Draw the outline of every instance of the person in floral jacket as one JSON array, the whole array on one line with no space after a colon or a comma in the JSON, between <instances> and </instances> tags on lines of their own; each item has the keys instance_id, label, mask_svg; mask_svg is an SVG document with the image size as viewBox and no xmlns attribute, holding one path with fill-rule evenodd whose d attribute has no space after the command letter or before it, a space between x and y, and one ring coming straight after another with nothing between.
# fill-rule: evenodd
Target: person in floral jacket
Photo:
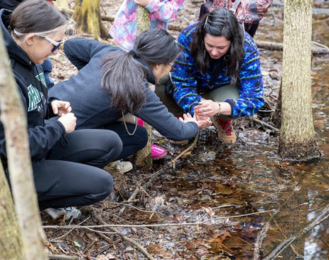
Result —
<instances>
[{"instance_id":1,"label":"person in floral jacket","mask_svg":"<svg viewBox=\"0 0 329 260\"><path fill-rule=\"evenodd\" d=\"M137 23L136 19L137 11L137 5L144 6L150 13L150 29L154 28L158 28L166 30L168 29L168 23L177 20L177 13L183 8L183 4L185 0L124 0L117 14L114 22L109 32L112 38L122 47L127 50L131 50L133 46L135 40L137 36Z\"/></svg>"}]
</instances>

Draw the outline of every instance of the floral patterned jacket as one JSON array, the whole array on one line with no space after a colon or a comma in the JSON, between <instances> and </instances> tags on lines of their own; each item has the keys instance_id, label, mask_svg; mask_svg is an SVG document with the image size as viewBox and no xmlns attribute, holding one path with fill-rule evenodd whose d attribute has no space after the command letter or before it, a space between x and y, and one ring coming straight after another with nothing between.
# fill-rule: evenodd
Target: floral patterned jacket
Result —
<instances>
[{"instance_id":1,"label":"floral patterned jacket","mask_svg":"<svg viewBox=\"0 0 329 260\"><path fill-rule=\"evenodd\" d=\"M113 39L124 48L127 50L131 50L133 46L134 41L137 36L137 29L136 14L137 6L134 0L125 0L122 4L117 14L114 22L109 32ZM150 13L150 28L159 28L167 30L169 22L174 22L177 18L177 13L183 8L183 4L185 0L153 0L145 7Z\"/></svg>"}]
</instances>

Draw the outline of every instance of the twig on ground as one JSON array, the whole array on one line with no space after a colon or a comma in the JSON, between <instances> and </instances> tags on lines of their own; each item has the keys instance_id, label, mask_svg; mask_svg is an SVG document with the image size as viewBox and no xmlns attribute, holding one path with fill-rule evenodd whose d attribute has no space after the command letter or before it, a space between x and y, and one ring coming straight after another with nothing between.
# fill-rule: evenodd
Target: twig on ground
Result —
<instances>
[{"instance_id":1,"label":"twig on ground","mask_svg":"<svg viewBox=\"0 0 329 260\"><path fill-rule=\"evenodd\" d=\"M113 203L118 204L118 206L120 206L124 205L125 207L127 206L131 208L133 208L139 211L147 213L152 213L163 214L155 211L144 210L134 206L127 204L115 202L110 202ZM116 207L110 207L112 208L106 208L108 209L112 209Z\"/></svg>"},{"instance_id":2,"label":"twig on ground","mask_svg":"<svg viewBox=\"0 0 329 260\"><path fill-rule=\"evenodd\" d=\"M175 164L178 159L184 155L189 151L193 149L196 145L197 141L198 141L199 133L195 136L193 143L186 149L182 152L176 157L172 160L172 166L175 171Z\"/></svg>"},{"instance_id":3,"label":"twig on ground","mask_svg":"<svg viewBox=\"0 0 329 260\"><path fill-rule=\"evenodd\" d=\"M267 123L264 122L254 117L251 117L251 120L255 121L255 122L260 124L275 131L276 132L280 133L280 130Z\"/></svg>"},{"instance_id":4,"label":"twig on ground","mask_svg":"<svg viewBox=\"0 0 329 260\"><path fill-rule=\"evenodd\" d=\"M151 185L155 178L156 178L164 172L167 168L168 167L164 167L151 176L151 177L147 183L141 186L144 190L145 189ZM136 188L136 189L130 197L127 202L129 202L133 201L139 192L140 192L141 188ZM126 206L125 206L119 210L119 216L123 213L126 208Z\"/></svg>"},{"instance_id":5,"label":"twig on ground","mask_svg":"<svg viewBox=\"0 0 329 260\"><path fill-rule=\"evenodd\" d=\"M74 226L76 225L68 226L50 226L52 225L47 226L43 226L43 228L56 229L69 229L73 228L82 229L101 228L120 227L136 228L153 227L157 227L176 226L180 226L201 225L215 225L220 224L222 223L217 223L213 221L212 221L208 223L204 221L205 222L200 222L180 223L156 224L135 225L112 224L99 225L83 226ZM247 214L236 215L230 216L221 217L217 216L218 219L223 219L238 218L247 216L263 214L271 212L277 213L277 210L268 210L266 211L249 213Z\"/></svg>"},{"instance_id":6,"label":"twig on ground","mask_svg":"<svg viewBox=\"0 0 329 260\"><path fill-rule=\"evenodd\" d=\"M277 227L285 239L287 239L287 237L283 232L276 220L274 220L274 222ZM297 250L295 249L293 245L290 245L291 248L294 252L297 257L299 254Z\"/></svg>"},{"instance_id":7,"label":"twig on ground","mask_svg":"<svg viewBox=\"0 0 329 260\"><path fill-rule=\"evenodd\" d=\"M327 246L329 249L329 245L328 242L324 239L322 235L320 235L320 236L322 240Z\"/></svg>"},{"instance_id":8,"label":"twig on ground","mask_svg":"<svg viewBox=\"0 0 329 260\"><path fill-rule=\"evenodd\" d=\"M313 228L317 225L319 224L329 217L329 205L328 205L317 218L313 221L307 226L294 236L291 237L280 243L264 260L270 260L274 259L286 248L294 241L298 238L299 238L306 234Z\"/></svg>"},{"instance_id":9,"label":"twig on ground","mask_svg":"<svg viewBox=\"0 0 329 260\"><path fill-rule=\"evenodd\" d=\"M268 230L270 226L270 222L267 222L259 233L256 240L254 248L254 255L253 260L257 260L260 259L260 255L259 252L261 248L263 239L265 238L267 231Z\"/></svg>"},{"instance_id":10,"label":"twig on ground","mask_svg":"<svg viewBox=\"0 0 329 260\"><path fill-rule=\"evenodd\" d=\"M91 243L84 249L83 254L85 254L88 250L88 253L91 248L96 242L96 240L93 240L92 243Z\"/></svg>"},{"instance_id":11,"label":"twig on ground","mask_svg":"<svg viewBox=\"0 0 329 260\"><path fill-rule=\"evenodd\" d=\"M153 260L155 259L147 252L145 248L143 248L140 244L133 240L129 238L116 229L112 227L107 227L114 232L115 232L126 241L133 245L141 251L148 259ZM104 225L107 225L107 223L100 218L100 217L96 215L92 208L90 208L90 213L92 217L96 219L96 220ZM101 236L105 236L106 237L105 235L101 234Z\"/></svg>"},{"instance_id":12,"label":"twig on ground","mask_svg":"<svg viewBox=\"0 0 329 260\"><path fill-rule=\"evenodd\" d=\"M52 260L50 259L59 260L77 260L80 258L76 256L72 256L58 255L48 255L49 259Z\"/></svg>"},{"instance_id":13,"label":"twig on ground","mask_svg":"<svg viewBox=\"0 0 329 260\"><path fill-rule=\"evenodd\" d=\"M53 239L52 239L48 241L53 242L66 236L74 230L74 228L71 228L73 229L69 231L63 235L59 237L57 237ZM80 225L87 221L90 217L87 218L78 224L79 225Z\"/></svg>"}]
</instances>

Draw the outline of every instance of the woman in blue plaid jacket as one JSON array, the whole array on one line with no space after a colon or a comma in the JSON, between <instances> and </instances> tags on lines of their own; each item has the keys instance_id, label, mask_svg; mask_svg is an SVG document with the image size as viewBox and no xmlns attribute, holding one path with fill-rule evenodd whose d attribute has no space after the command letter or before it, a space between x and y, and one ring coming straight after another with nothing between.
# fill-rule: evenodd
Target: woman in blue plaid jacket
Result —
<instances>
[{"instance_id":1,"label":"woman in blue plaid jacket","mask_svg":"<svg viewBox=\"0 0 329 260\"><path fill-rule=\"evenodd\" d=\"M164 94L164 85L168 79L162 78L156 92L172 113L176 115L184 113L196 114L200 118L210 117L213 123L218 130L219 139L226 144L235 143L237 138L232 126L232 119L255 114L264 104L263 91L263 82L260 64L259 52L251 36L243 30L233 13L226 9L217 9L205 15L200 21L189 26L182 31L178 38L178 43L183 49L181 54L175 62L171 74L171 80L174 86L173 97Z\"/></svg>"}]
</instances>

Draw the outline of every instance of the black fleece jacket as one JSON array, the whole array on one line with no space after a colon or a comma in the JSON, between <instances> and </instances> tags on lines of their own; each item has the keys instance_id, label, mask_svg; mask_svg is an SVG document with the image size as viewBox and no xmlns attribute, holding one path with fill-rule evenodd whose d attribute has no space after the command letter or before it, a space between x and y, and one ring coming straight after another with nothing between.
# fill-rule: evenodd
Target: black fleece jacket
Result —
<instances>
[{"instance_id":1,"label":"black fleece jacket","mask_svg":"<svg viewBox=\"0 0 329 260\"><path fill-rule=\"evenodd\" d=\"M9 22L10 11L4 9L0 11L0 25L9 57L10 57L15 79L17 84L17 88L20 95L27 118L29 143L32 162L46 157L48 153L65 132L65 128L58 120L50 121L45 119L51 114L50 106L47 101L48 90L47 90L41 65L33 64L24 50L18 46L7 29ZM2 123L0 123L0 156L5 168L7 165L7 156L5 144L5 135Z\"/></svg>"},{"instance_id":2,"label":"black fleece jacket","mask_svg":"<svg viewBox=\"0 0 329 260\"><path fill-rule=\"evenodd\" d=\"M18 5L25 0L0 0L0 9L4 8L5 9L11 10L15 9L17 5Z\"/></svg>"},{"instance_id":3,"label":"black fleece jacket","mask_svg":"<svg viewBox=\"0 0 329 260\"><path fill-rule=\"evenodd\" d=\"M77 118L77 129L89 128L96 129L117 121L121 117L121 113L110 106L111 96L107 91L101 88L101 60L107 55L112 52L122 51L121 49L92 40L75 38L65 42L64 49L66 55L73 64L80 70L76 76L71 76L69 80L60 83L51 88L49 92L49 99L59 99L69 101L73 112ZM148 67L150 76L147 80L145 79L142 87L146 96L146 103L139 112L134 114L159 131L164 136L172 140L182 140L194 137L198 132L198 125L194 122L184 123L180 121L172 115L158 97L148 86L148 81L154 84L154 77L150 68Z\"/></svg>"}]
</instances>

